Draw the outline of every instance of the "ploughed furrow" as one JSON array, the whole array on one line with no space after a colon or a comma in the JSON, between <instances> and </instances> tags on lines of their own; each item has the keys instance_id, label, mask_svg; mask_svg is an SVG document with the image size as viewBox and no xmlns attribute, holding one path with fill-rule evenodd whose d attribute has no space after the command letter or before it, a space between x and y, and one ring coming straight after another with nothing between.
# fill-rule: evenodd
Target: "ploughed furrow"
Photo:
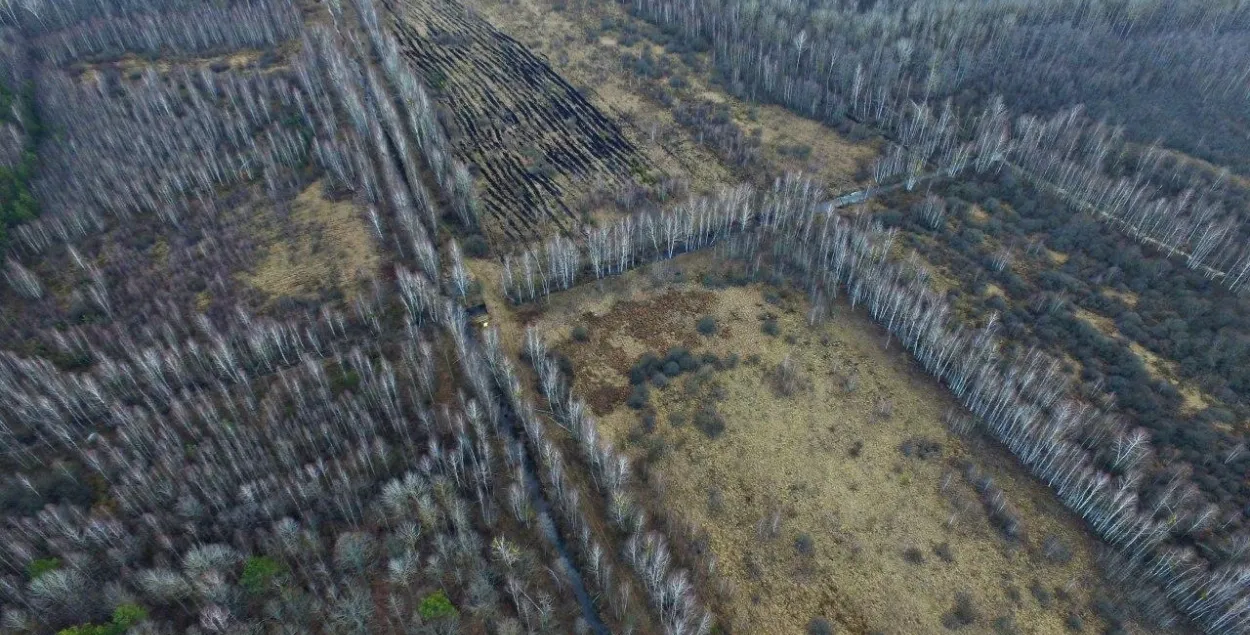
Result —
<instances>
[{"instance_id":1,"label":"ploughed furrow","mask_svg":"<svg viewBox=\"0 0 1250 635\"><path fill-rule=\"evenodd\" d=\"M645 165L645 159L623 135L617 123L593 106L583 95L528 49L458 3L447 0L414 0L384 3L394 19L394 29L402 54L409 58L450 114L455 129L453 151L477 168L485 232L495 241L532 241L557 231L571 233L581 221L569 206L592 187L624 185Z\"/></svg>"}]
</instances>

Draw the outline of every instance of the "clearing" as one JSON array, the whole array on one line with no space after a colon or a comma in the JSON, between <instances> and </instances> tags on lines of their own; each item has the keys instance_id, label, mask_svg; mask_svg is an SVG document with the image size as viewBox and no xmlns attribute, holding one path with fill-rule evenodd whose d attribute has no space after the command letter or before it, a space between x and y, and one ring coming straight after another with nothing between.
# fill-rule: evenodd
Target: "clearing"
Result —
<instances>
[{"instance_id":1,"label":"clearing","mask_svg":"<svg viewBox=\"0 0 1250 635\"><path fill-rule=\"evenodd\" d=\"M975 619L964 632L993 632L1012 621L1034 633L1062 633L1071 613L1096 623L1088 608L1091 596L1105 586L1094 565L1094 542L1045 487L1026 475L1003 450L976 438L957 437L943 423L944 412L960 412L954 399L862 313L844 304L823 325L807 326L805 299L758 283L712 290L695 281L718 265L712 253L691 254L553 296L544 307L491 305L492 320L515 346L523 323L534 325L574 363L576 392L590 403L606 436L627 451L658 496L655 504L674 510L705 535L733 600L718 611L739 632L798 633L811 618L823 615L851 632L943 633L943 620ZM648 351L663 358L673 346L716 357L720 362L676 374L665 389L651 384L649 405L640 411L629 407L631 367ZM1017 539L1008 539L992 522L967 473L970 469L1000 489L1022 524ZM788 396L779 393L777 367L788 358L795 372ZM969 594L976 616L953 611L959 592ZM474 262L475 274L492 286L494 263ZM716 333L703 336L695 326L706 315L715 319ZM702 430L715 430L704 411L718 413L725 429L714 437ZM587 329L580 342L571 333L577 326ZM655 419L645 424L642 414L653 408Z\"/></svg>"}]
</instances>

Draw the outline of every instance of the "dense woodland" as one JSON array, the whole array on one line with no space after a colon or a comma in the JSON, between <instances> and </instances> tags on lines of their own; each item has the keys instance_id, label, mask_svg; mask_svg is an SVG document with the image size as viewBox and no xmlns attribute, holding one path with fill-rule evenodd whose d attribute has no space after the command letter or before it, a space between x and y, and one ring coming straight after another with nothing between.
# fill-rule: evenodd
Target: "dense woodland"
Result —
<instances>
[{"instance_id":1,"label":"dense woodland","mask_svg":"<svg viewBox=\"0 0 1250 635\"><path fill-rule=\"evenodd\" d=\"M656 523L628 495L629 465L596 440L592 420L539 418L529 380L508 362L496 336L472 329L462 306L469 288L457 241L442 242L449 228L473 241L478 210L468 169L456 160L430 97L390 31L391 14L370 0L321 6L279 0L212 4L176 1L4 3L5 184L7 241L0 306L0 444L5 475L0 486L0 630L7 633L326 632L707 632L712 622ZM354 204L392 265L348 291L273 306L233 278L258 260L250 217L288 210L295 195L320 181L318 195ZM592 432L571 445L544 430L575 425ZM266 48L257 60L233 67L234 52Z\"/></svg>"}]
</instances>

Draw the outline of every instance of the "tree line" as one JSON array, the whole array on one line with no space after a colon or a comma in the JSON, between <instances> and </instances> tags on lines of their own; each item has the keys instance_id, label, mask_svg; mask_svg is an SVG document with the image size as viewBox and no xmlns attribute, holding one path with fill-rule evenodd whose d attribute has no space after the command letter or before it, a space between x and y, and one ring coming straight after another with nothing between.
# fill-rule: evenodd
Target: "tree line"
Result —
<instances>
[{"instance_id":1,"label":"tree line","mask_svg":"<svg viewBox=\"0 0 1250 635\"><path fill-rule=\"evenodd\" d=\"M1052 184L1074 204L1103 217L1142 240L1183 254L1190 266L1204 269L1234 290L1243 287L1250 264L1245 220L1221 203L1222 196L1195 183L1174 197L1163 193L1168 175L1155 175L1149 165L1133 165L1127 137L1148 144L1156 138L1154 130L1121 129L1086 115L1080 93L1047 108L1031 108L1038 93L1064 93L1034 78L1052 78L1062 87L1095 83L1089 76L1127 78L1110 93L1117 104L1127 104L1134 91L1165 89L1193 106L1155 123L1167 123L1200 109L1202 100L1221 100L1223 112L1244 112L1246 72L1245 32L1250 26L1250 15L1243 6L1209 4L1197 10L1160 2L1139 3L1131 10L1121 3L1060 1L1024 6L1013 3L967 3L936 0L920 3L828 3L815 7L785 3L741 4L714 0L682 4L658 0L638 0L629 4L630 11L712 52L720 81L742 98L776 102L830 124L846 118L876 126L898 143L874 171L876 178L919 174L927 161L956 173L970 163L979 171L1010 163L1039 181ZM1113 53L1121 65L1109 71L1099 58ZM1218 130L1195 130L1189 138L1225 136ZM1226 57L1216 61L1205 54L1218 46ZM1027 77L1028 89L1006 80L1013 77ZM1056 76L1074 73L1083 80L1073 83ZM1151 100L1132 101L1140 110L1150 109ZM1227 120L1220 128L1236 128L1240 123ZM1147 63L1153 73L1136 71ZM1113 112L1097 116L1114 120Z\"/></svg>"}]
</instances>

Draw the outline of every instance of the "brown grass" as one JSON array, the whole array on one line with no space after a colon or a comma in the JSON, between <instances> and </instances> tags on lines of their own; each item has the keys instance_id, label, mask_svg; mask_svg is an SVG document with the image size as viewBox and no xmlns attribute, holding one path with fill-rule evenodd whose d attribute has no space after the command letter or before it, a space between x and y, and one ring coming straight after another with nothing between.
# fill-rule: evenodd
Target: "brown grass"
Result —
<instances>
[{"instance_id":1,"label":"brown grass","mask_svg":"<svg viewBox=\"0 0 1250 635\"><path fill-rule=\"evenodd\" d=\"M735 633L799 633L810 618L824 614L849 632L936 633L960 590L970 592L983 617L966 632L991 632L994 618L1010 614L1033 633L1061 633L1067 610L1084 613L1090 591L1101 583L1091 564L1092 542L1045 488L1022 473L1012 460L994 446L953 436L941 423L942 412L954 406L949 395L923 372L860 313L841 305L830 323L808 328L802 299L788 299L779 307L764 302L759 285L711 292L691 283L669 284L675 268L688 275L714 265L710 255L700 253L608 281L603 290L589 284L558 296L541 309L491 311L493 320L515 335L524 323L535 324L575 362L577 391L600 412L603 431L620 447L629 447L637 460L656 443L630 445L638 427L638 414L622 405L628 390L627 370L642 353L680 345L697 352L737 353L745 360L735 368L715 373L726 398L715 405L728 424L724 435L712 441L691 424L673 428L667 415L681 411L689 422L700 404L686 393L683 379L651 394L661 422L654 433L669 450L649 469L662 485L664 505L707 533L721 575L737 598L719 610L736 624ZM966 459L991 475L1023 515L1026 537L1012 546L991 527L980 505L951 502L976 498L959 481L942 491L942 477ZM810 383L782 398L776 395L770 376L787 356ZM1067 565L1046 564L1039 554L1043 537L1054 534L1072 547L1076 557ZM1044 610L1026 590L1035 578L1048 589L1067 588L1072 597ZM898 448L905 440L930 439L940 443L942 458L905 458ZM696 320L710 313L722 327L714 338L697 335ZM757 525L778 513L780 534L773 540L761 540ZM777 338L762 334L759 324L766 314L775 316L783 329ZM801 533L813 538L815 555L798 555L794 542ZM589 342L573 342L568 333L577 325L589 327ZM941 543L950 543L955 562L947 563L933 552ZM920 550L926 562L912 565L902 556L909 547ZM873 414L882 399L894 404L889 419ZM1009 585L1019 589L1023 598L1019 606L1004 598ZM847 393L842 378L858 375L858 389ZM712 491L724 507L715 513L708 505Z\"/></svg>"},{"instance_id":2,"label":"brown grass","mask_svg":"<svg viewBox=\"0 0 1250 635\"><path fill-rule=\"evenodd\" d=\"M321 183L317 181L303 191L293 202L287 222L274 222L270 219L271 226L260 231L267 240L268 252L253 270L241 276L244 281L273 298L310 296L324 290L336 288L348 295L360 277L372 277L379 265L379 258L367 227L355 206L349 201L330 201L323 198Z\"/></svg>"}]
</instances>

